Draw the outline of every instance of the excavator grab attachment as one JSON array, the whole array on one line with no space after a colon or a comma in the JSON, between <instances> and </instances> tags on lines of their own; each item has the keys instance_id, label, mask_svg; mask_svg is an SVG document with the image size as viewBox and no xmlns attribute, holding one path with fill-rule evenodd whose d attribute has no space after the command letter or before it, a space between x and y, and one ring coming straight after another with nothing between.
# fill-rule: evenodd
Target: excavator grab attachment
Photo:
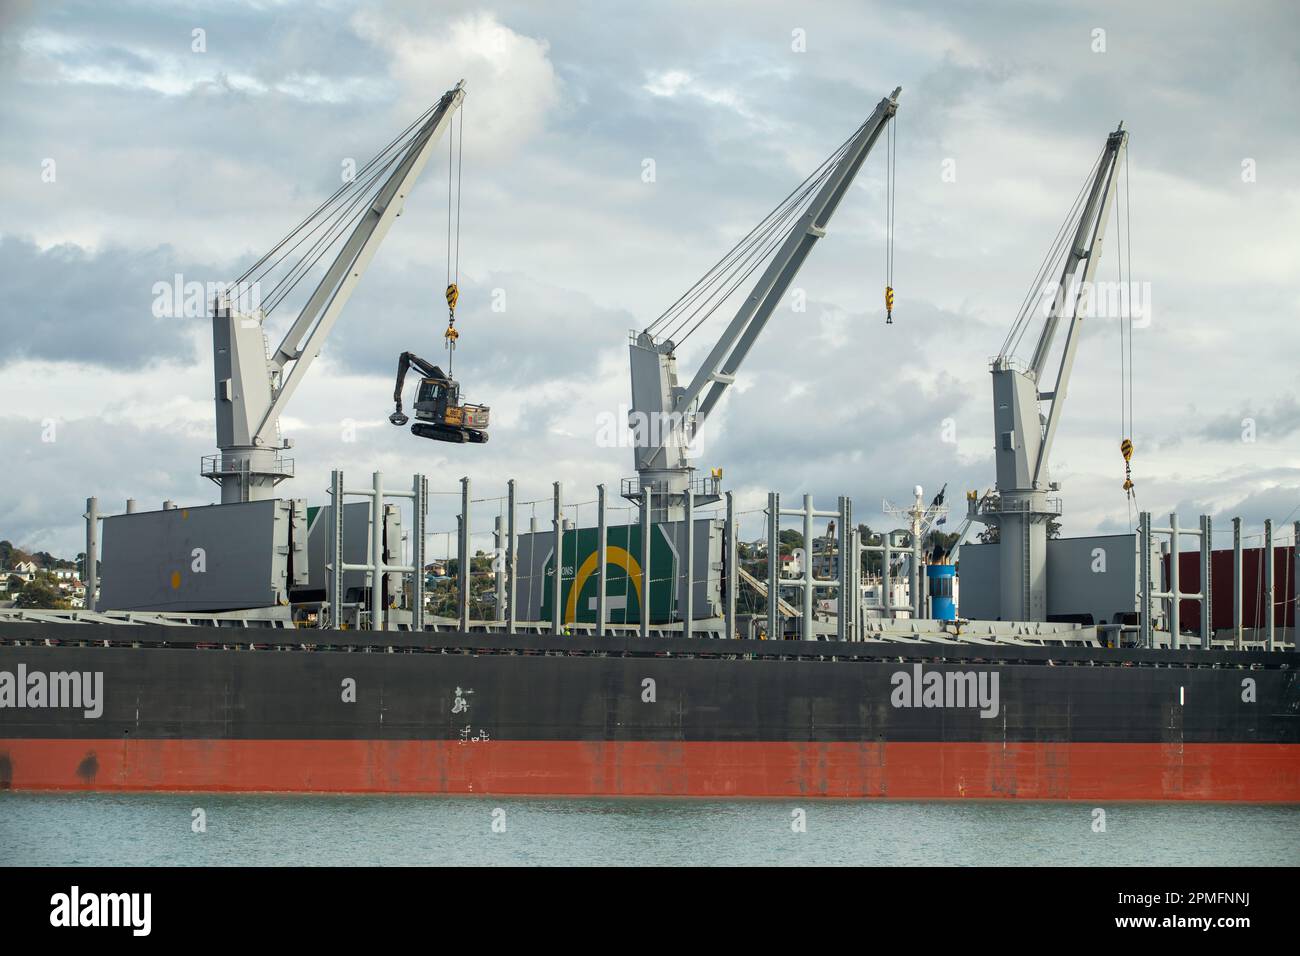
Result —
<instances>
[{"instance_id":1,"label":"excavator grab attachment","mask_svg":"<svg viewBox=\"0 0 1300 956\"><path fill-rule=\"evenodd\" d=\"M400 355L394 392L395 410L388 419L395 426L404 426L411 420L403 411L402 397L407 373L413 366L422 376L413 407L416 422L411 425L411 432L419 437L455 443L485 443L488 439L489 407L459 402L459 385L438 367L410 352L404 352Z\"/></svg>"}]
</instances>

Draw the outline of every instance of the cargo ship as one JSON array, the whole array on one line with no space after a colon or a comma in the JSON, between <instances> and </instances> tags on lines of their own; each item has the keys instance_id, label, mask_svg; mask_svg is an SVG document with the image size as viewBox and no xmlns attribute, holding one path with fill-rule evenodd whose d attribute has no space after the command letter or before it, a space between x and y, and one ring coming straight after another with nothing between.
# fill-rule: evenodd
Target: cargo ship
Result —
<instances>
[{"instance_id":1,"label":"cargo ship","mask_svg":"<svg viewBox=\"0 0 1300 956\"><path fill-rule=\"evenodd\" d=\"M332 470L328 504L278 496L295 469L278 420L465 94L462 83L443 97L275 249L292 249L339 216L337 255L276 349L263 326L275 303L248 306L237 293L287 257L267 255L213 302L214 396L218 453L203 458L201 473L221 487L221 503L104 514L87 499L84 611L0 611L0 788L25 789L824 798L1300 801L1300 709L1294 615L1300 523L1291 546L1278 546L1269 521L1246 574L1239 520L1231 551L1215 551L1210 516L1189 527L1141 511L1136 532L1060 539L1053 530L1063 511L1048 469L1086 309L1079 285L1092 282L1122 168L1128 132L1110 132L1046 268L1061 279L1027 366L1012 355L1034 311L1022 311L992 367L995 488L967 493L965 521L943 554L929 551L949 506L916 488L903 527L875 536L856 522L850 496L828 506L767 493L763 539L739 546L740 515L719 469L697 470L695 441L898 108L897 89L785 200L676 303L630 339L631 403L626 415L636 473L618 489L638 513L634 523L608 523L606 486L596 485L595 522L580 527L558 481L547 498L520 503L513 480L492 506L494 551L480 556L470 544L486 515L465 477L457 495L455 572L435 581L427 552L430 482L422 473L399 485L377 472L360 488ZM462 404L451 374L403 351L390 422L403 426L402 381L410 364L425 371L416 402L415 438L459 443L465 455L487 439L487 406ZM737 289L762 265L761 274L691 381L679 383L676 349L720 304L711 289ZM448 347L457 345L455 282L448 285ZM974 523L989 529L981 543L961 544ZM893 323L894 289L886 285L884 322ZM1131 440L1121 444L1130 493Z\"/></svg>"},{"instance_id":2,"label":"cargo ship","mask_svg":"<svg viewBox=\"0 0 1300 956\"><path fill-rule=\"evenodd\" d=\"M88 624L0 623L0 693L10 687L0 723L0 787L29 790L256 791L513 795L984 799L1300 801L1300 684L1291 654L908 643L827 644L821 642L527 635L439 632L368 635L344 631L257 631L223 628Z\"/></svg>"}]
</instances>

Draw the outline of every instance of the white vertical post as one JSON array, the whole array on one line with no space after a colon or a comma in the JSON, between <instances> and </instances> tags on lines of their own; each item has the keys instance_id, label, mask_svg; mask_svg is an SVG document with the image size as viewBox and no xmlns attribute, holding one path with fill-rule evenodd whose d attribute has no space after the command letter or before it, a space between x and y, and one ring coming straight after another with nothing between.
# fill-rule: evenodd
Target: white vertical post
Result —
<instances>
[{"instance_id":1,"label":"white vertical post","mask_svg":"<svg viewBox=\"0 0 1300 956\"><path fill-rule=\"evenodd\" d=\"M500 622L505 620L506 607L507 575L505 555L506 551L506 522L503 515L498 514L494 520L494 546L495 552L493 556L495 606L493 617L495 621Z\"/></svg>"},{"instance_id":2,"label":"white vertical post","mask_svg":"<svg viewBox=\"0 0 1300 956\"><path fill-rule=\"evenodd\" d=\"M813 537L814 533L813 496L806 493L803 497L803 531L804 549L802 622L803 627L802 640L813 640L814 597L813 576Z\"/></svg>"},{"instance_id":3,"label":"white vertical post","mask_svg":"<svg viewBox=\"0 0 1300 956\"><path fill-rule=\"evenodd\" d=\"M83 604L86 610L93 612L96 608L98 538L98 522L97 497L89 497L86 502L85 551L83 570L83 584L85 588L85 598Z\"/></svg>"},{"instance_id":4,"label":"white vertical post","mask_svg":"<svg viewBox=\"0 0 1300 956\"><path fill-rule=\"evenodd\" d=\"M1152 619L1153 602L1152 597L1153 586L1151 560L1152 544L1151 517L1149 512L1142 511L1139 515L1139 529L1138 542L1140 550L1139 558L1140 634L1139 645L1144 648L1152 648L1154 640L1154 623Z\"/></svg>"},{"instance_id":5,"label":"white vertical post","mask_svg":"<svg viewBox=\"0 0 1300 956\"><path fill-rule=\"evenodd\" d=\"M919 530L919 522L914 520L911 535L910 579L909 584L912 607L912 618L918 620L925 617L924 573L922 565L922 542Z\"/></svg>"},{"instance_id":6,"label":"white vertical post","mask_svg":"<svg viewBox=\"0 0 1300 956\"><path fill-rule=\"evenodd\" d=\"M689 484L683 494L685 526L685 590L682 608L682 636L688 638L692 637L694 601L694 490Z\"/></svg>"},{"instance_id":7,"label":"white vertical post","mask_svg":"<svg viewBox=\"0 0 1300 956\"><path fill-rule=\"evenodd\" d=\"M1265 576L1264 587L1266 644L1267 650L1271 652L1276 650L1275 633L1275 584L1274 573L1275 567L1273 543L1273 524L1271 519L1266 519L1264 523L1264 572Z\"/></svg>"},{"instance_id":8,"label":"white vertical post","mask_svg":"<svg viewBox=\"0 0 1300 956\"><path fill-rule=\"evenodd\" d=\"M507 505L508 511L506 557L507 579L507 632L512 635L516 633L518 616L517 612L518 544L516 502L516 482L511 478L508 482Z\"/></svg>"},{"instance_id":9,"label":"white vertical post","mask_svg":"<svg viewBox=\"0 0 1300 956\"><path fill-rule=\"evenodd\" d=\"M343 541L343 517L344 509L343 474L342 470L333 470L331 474L330 494L331 500L331 523L328 537L329 559L328 573L329 577L330 627L337 630L342 628L341 610L343 599L343 571L342 567Z\"/></svg>"},{"instance_id":10,"label":"white vertical post","mask_svg":"<svg viewBox=\"0 0 1300 956\"><path fill-rule=\"evenodd\" d=\"M852 590L849 572L850 568L849 541L850 535L851 505L848 497L840 496L838 500L839 520L837 548L838 562L837 639L842 642L850 639L853 609Z\"/></svg>"},{"instance_id":11,"label":"white vertical post","mask_svg":"<svg viewBox=\"0 0 1300 956\"><path fill-rule=\"evenodd\" d=\"M1181 601L1179 559L1180 534L1177 513L1171 513L1169 517L1171 533L1170 538L1170 619L1171 649L1176 650L1180 649L1180 638L1181 630L1180 607Z\"/></svg>"},{"instance_id":12,"label":"white vertical post","mask_svg":"<svg viewBox=\"0 0 1300 956\"><path fill-rule=\"evenodd\" d=\"M893 619L892 585L891 569L892 555L892 531L886 531L881 533L882 541L882 561L881 576L882 598L882 616L884 620L889 621Z\"/></svg>"},{"instance_id":13,"label":"white vertical post","mask_svg":"<svg viewBox=\"0 0 1300 956\"><path fill-rule=\"evenodd\" d=\"M650 568L653 492L649 486L643 485L641 495L641 578L642 582L639 632L641 637L648 638L650 626L651 606L651 568Z\"/></svg>"},{"instance_id":14,"label":"white vertical post","mask_svg":"<svg viewBox=\"0 0 1300 956\"><path fill-rule=\"evenodd\" d=\"M1242 548L1241 517L1233 517L1233 610L1234 648L1240 651L1243 647L1244 635L1242 593L1243 561Z\"/></svg>"},{"instance_id":15,"label":"white vertical post","mask_svg":"<svg viewBox=\"0 0 1300 956\"><path fill-rule=\"evenodd\" d=\"M564 524L562 506L562 485L558 481L553 483L553 569L552 592L552 633L559 636L563 630L562 586L563 564L563 542Z\"/></svg>"},{"instance_id":16,"label":"white vertical post","mask_svg":"<svg viewBox=\"0 0 1300 956\"><path fill-rule=\"evenodd\" d=\"M769 640L778 640L782 638L781 624L779 612L780 550L779 524L780 520L780 495L771 491L768 496L768 600L767 635Z\"/></svg>"},{"instance_id":17,"label":"white vertical post","mask_svg":"<svg viewBox=\"0 0 1300 956\"><path fill-rule=\"evenodd\" d=\"M472 554L470 545L471 535L470 513L471 491L471 483L469 477L462 477L461 482L462 488L461 499L461 510L458 523L458 607L459 628L462 632L468 632L470 627L470 596L472 576L471 571Z\"/></svg>"},{"instance_id":18,"label":"white vertical post","mask_svg":"<svg viewBox=\"0 0 1300 956\"><path fill-rule=\"evenodd\" d=\"M853 628L850 637L851 641L861 641L863 637L862 588L862 562L863 544L861 530L855 525L852 531L851 546L852 572Z\"/></svg>"},{"instance_id":19,"label":"white vertical post","mask_svg":"<svg viewBox=\"0 0 1300 956\"><path fill-rule=\"evenodd\" d=\"M1212 646L1213 627L1212 580L1212 555L1213 551L1212 538L1213 531L1211 515L1201 515L1201 590L1202 594L1201 607L1201 617L1202 649L1209 650Z\"/></svg>"},{"instance_id":20,"label":"white vertical post","mask_svg":"<svg viewBox=\"0 0 1300 956\"><path fill-rule=\"evenodd\" d=\"M413 500L412 504L413 524L411 531L412 546L411 550L413 571L412 578L412 594L411 625L413 631L422 631L424 626L425 543L428 496L428 488L427 479L418 473L413 480Z\"/></svg>"},{"instance_id":21,"label":"white vertical post","mask_svg":"<svg viewBox=\"0 0 1300 956\"><path fill-rule=\"evenodd\" d=\"M736 636L736 590L738 583L737 561L738 557L737 538L733 493L729 490L725 493L726 509L726 516L724 532L724 562L726 571L724 603L725 638L733 640Z\"/></svg>"},{"instance_id":22,"label":"white vertical post","mask_svg":"<svg viewBox=\"0 0 1300 956\"><path fill-rule=\"evenodd\" d=\"M370 528L371 532L370 551L370 613L372 630L386 630L386 618L383 600L383 542L384 528L382 472L376 470L373 474L373 501L370 511Z\"/></svg>"},{"instance_id":23,"label":"white vertical post","mask_svg":"<svg viewBox=\"0 0 1300 956\"><path fill-rule=\"evenodd\" d=\"M597 578L598 586L596 614L596 636L604 636L606 632L607 610L607 573L608 559L607 536L607 493L605 484L597 484L597 537Z\"/></svg>"}]
</instances>

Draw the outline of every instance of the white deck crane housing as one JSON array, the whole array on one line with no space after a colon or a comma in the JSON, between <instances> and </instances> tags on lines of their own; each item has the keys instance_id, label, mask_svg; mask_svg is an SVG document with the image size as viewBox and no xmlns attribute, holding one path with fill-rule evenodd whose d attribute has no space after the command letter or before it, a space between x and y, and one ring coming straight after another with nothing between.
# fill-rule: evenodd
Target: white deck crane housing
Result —
<instances>
[{"instance_id":1,"label":"white deck crane housing","mask_svg":"<svg viewBox=\"0 0 1300 956\"><path fill-rule=\"evenodd\" d=\"M293 462L280 454L293 445L279 433L279 417L313 362L427 162L466 94L462 80L299 226L235 283L237 288L259 271L264 275L306 244L306 251L276 286L287 294L320 255L338 245L335 257L274 353L270 353L263 326L267 309L242 312L225 296L214 307L213 326L216 432L220 455L205 456L201 473L221 485L223 503L274 498L276 485L293 474ZM273 305L283 298L272 289ZM338 244L349 225L352 231Z\"/></svg>"},{"instance_id":2,"label":"white deck crane housing","mask_svg":"<svg viewBox=\"0 0 1300 956\"><path fill-rule=\"evenodd\" d=\"M717 478L694 479L688 447L720 400L817 241L826 234L826 226L882 132L896 113L901 86L880 101L872 114L836 152L672 308L643 331L633 334L630 344L631 410L636 478L623 481L623 496L640 503L651 492L654 520L681 520L685 492L693 487L700 505L718 500L719 484ZM687 387L679 384L676 356L677 341L656 335L656 326L688 328L693 331L729 294L769 254L771 260ZM759 229L779 226L797 215L782 240L778 230L769 243ZM724 265L740 275L734 286L718 269ZM695 292L700 303L684 301Z\"/></svg>"},{"instance_id":3,"label":"white deck crane housing","mask_svg":"<svg viewBox=\"0 0 1300 956\"><path fill-rule=\"evenodd\" d=\"M1034 314L1037 290L1032 287L1025 306L992 365L997 496L972 501L972 516L999 529L1000 620L1045 621L1048 609L1046 551L1049 523L1061 514L1060 499L1050 495L1060 487L1050 480L1049 459L1062 414L1079 343L1081 326L1088 314L1096 272L1126 150L1128 135L1122 125L1109 135L1086 188L1072 233L1062 230L1060 237L1070 237L1044 325L1027 368L1017 365L1011 354ZM1053 383L1046 380L1053 340L1063 320L1067 323L1065 339ZM1049 253L1045 269L1056 259Z\"/></svg>"}]
</instances>

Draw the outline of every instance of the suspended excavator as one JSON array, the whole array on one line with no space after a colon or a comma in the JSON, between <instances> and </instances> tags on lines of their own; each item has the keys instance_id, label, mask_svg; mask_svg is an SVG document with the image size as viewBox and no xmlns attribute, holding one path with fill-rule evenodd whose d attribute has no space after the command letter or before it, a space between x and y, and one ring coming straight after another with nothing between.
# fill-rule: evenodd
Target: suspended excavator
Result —
<instances>
[{"instance_id":1,"label":"suspended excavator","mask_svg":"<svg viewBox=\"0 0 1300 956\"><path fill-rule=\"evenodd\" d=\"M459 443L485 443L488 439L489 410L487 406L459 403L459 385L438 367L408 351L400 355L394 397L396 408L388 420L395 426L405 426L410 419L403 411L402 396L407 372L413 366L422 374L422 378L413 407L417 421L411 427L412 433L420 437Z\"/></svg>"},{"instance_id":2,"label":"suspended excavator","mask_svg":"<svg viewBox=\"0 0 1300 956\"><path fill-rule=\"evenodd\" d=\"M281 435L279 422L284 409L322 347L417 180L466 95L462 80L351 176L309 216L215 298L213 324L217 455L204 456L202 474L221 486L223 504L274 498L276 485L293 474L293 462L280 454L293 444ZM263 323L324 260L330 262L278 347L271 352ZM430 385L417 404L444 404L444 421L454 416L456 387L449 379L440 385Z\"/></svg>"},{"instance_id":3,"label":"suspended excavator","mask_svg":"<svg viewBox=\"0 0 1300 956\"><path fill-rule=\"evenodd\" d=\"M453 128L449 137L447 277L445 296L448 311L448 324L443 336L448 355L448 372L408 351L400 354L394 394L395 410L388 418L394 426L403 427L410 419L403 413L402 396L407 373L413 365L423 376L414 405L417 422L410 427L413 435L427 439L457 443L486 443L490 409L486 406L459 402L459 385L450 375L459 335L456 325L456 307L459 299L458 274L460 222L460 186L463 167L463 113L459 140ZM451 227L453 211L455 215L454 241Z\"/></svg>"}]
</instances>

